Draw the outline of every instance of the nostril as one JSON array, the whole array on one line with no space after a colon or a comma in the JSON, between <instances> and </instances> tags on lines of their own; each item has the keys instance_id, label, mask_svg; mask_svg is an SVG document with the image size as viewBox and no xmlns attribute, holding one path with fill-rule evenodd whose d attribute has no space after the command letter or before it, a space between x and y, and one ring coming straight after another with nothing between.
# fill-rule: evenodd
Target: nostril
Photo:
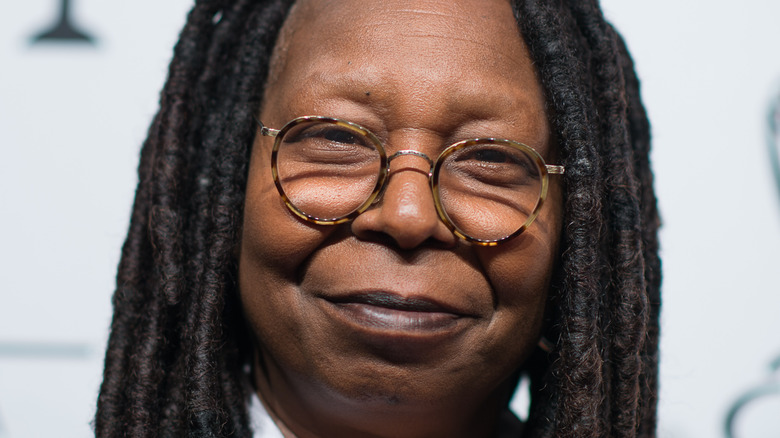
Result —
<instances>
[{"instance_id":1,"label":"nostril","mask_svg":"<svg viewBox=\"0 0 780 438\"><path fill-rule=\"evenodd\" d=\"M441 224L437 217L436 221L431 221L426 217L422 217L415 208L401 207L398 212L397 220L384 221L384 228L382 232L393 239L397 246L405 250L409 250L417 247L425 242L437 240L434 236L436 236L436 230Z\"/></svg>"}]
</instances>

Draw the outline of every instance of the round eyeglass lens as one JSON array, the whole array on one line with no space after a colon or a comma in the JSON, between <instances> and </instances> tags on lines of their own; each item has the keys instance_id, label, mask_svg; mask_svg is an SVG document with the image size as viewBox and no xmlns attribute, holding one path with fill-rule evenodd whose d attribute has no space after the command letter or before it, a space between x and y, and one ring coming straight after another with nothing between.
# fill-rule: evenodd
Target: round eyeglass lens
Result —
<instances>
[{"instance_id":1,"label":"round eyeglass lens","mask_svg":"<svg viewBox=\"0 0 780 438\"><path fill-rule=\"evenodd\" d=\"M276 182L279 190L297 212L316 221L333 222L341 220L362 208L375 191L380 174L382 157L377 144L358 129L342 121L302 121L281 131L275 156Z\"/></svg>"},{"instance_id":2,"label":"round eyeglass lens","mask_svg":"<svg viewBox=\"0 0 780 438\"><path fill-rule=\"evenodd\" d=\"M476 140L453 148L442 160L440 167L433 178L443 212L457 231L466 236L479 241L492 242L501 240L514 234L529 225L537 213L543 190L543 162L531 151L527 151L519 144L500 143L481 140Z\"/></svg>"}]
</instances>

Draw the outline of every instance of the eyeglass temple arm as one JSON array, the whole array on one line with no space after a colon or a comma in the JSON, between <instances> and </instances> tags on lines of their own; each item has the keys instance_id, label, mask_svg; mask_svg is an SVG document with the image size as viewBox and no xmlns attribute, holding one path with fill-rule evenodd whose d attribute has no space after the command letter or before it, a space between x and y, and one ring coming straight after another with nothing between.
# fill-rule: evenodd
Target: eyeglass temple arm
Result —
<instances>
[{"instance_id":1,"label":"eyeglass temple arm","mask_svg":"<svg viewBox=\"0 0 780 438\"><path fill-rule=\"evenodd\" d=\"M272 137L276 137L280 131L278 130L266 127L260 120L255 117L255 120L259 127L260 131L262 135Z\"/></svg>"},{"instance_id":2,"label":"eyeglass temple arm","mask_svg":"<svg viewBox=\"0 0 780 438\"><path fill-rule=\"evenodd\" d=\"M546 169L549 174L564 174L565 171L564 166L558 165L545 165Z\"/></svg>"}]
</instances>

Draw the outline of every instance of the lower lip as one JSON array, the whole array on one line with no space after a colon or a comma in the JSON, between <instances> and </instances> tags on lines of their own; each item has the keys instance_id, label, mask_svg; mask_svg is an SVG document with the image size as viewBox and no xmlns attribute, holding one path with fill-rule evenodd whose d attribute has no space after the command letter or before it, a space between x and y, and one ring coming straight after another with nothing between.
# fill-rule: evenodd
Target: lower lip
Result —
<instances>
[{"instance_id":1,"label":"lower lip","mask_svg":"<svg viewBox=\"0 0 780 438\"><path fill-rule=\"evenodd\" d=\"M337 337L354 348L364 348L365 353L393 363L436 361L461 351L461 340L471 327L472 318L452 313L432 310L426 311L412 311L354 302L335 302L323 300L323 311L335 325Z\"/></svg>"},{"instance_id":2,"label":"lower lip","mask_svg":"<svg viewBox=\"0 0 780 438\"><path fill-rule=\"evenodd\" d=\"M460 317L454 314L443 312L415 311L401 310L361 303L337 303L335 305L341 315L346 317L353 322L361 326L381 331L400 332L414 334L435 333L448 330L456 326Z\"/></svg>"}]
</instances>

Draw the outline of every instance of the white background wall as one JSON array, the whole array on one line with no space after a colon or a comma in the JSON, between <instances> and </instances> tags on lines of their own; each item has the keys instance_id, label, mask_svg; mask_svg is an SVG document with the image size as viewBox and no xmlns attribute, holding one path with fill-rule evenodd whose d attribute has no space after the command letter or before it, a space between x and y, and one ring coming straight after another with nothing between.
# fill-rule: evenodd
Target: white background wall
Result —
<instances>
[{"instance_id":1,"label":"white background wall","mask_svg":"<svg viewBox=\"0 0 780 438\"><path fill-rule=\"evenodd\" d=\"M156 108L172 47L192 0L136 0L132 2L74 0L74 21L99 39L97 46L29 45L30 37L50 24L56 14L56 0L7 0L0 5L0 159L0 438L88 436L102 367L102 358L110 317L110 294L136 182L137 153ZM635 57L653 127L655 168L663 218L664 297L660 423L660 437L721 437L726 411L740 395L770 378L769 363L780 354L780 198L769 164L766 118L771 97L780 91L780 2L773 0L743 0L738 7L724 0L654 1L604 0L605 13L623 33ZM778 437L780 433L780 395L749 405L737 421L742 437Z\"/></svg>"}]
</instances>

